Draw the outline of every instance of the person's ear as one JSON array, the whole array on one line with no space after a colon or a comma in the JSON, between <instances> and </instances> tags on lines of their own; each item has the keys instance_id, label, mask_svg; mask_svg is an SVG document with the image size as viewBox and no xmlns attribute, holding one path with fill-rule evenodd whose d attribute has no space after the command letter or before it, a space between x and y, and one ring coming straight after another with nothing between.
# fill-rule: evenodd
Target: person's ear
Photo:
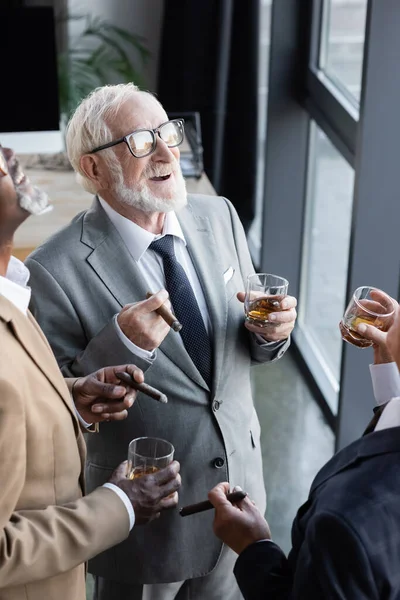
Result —
<instances>
[{"instance_id":1,"label":"person's ear","mask_svg":"<svg viewBox=\"0 0 400 600\"><path fill-rule=\"evenodd\" d=\"M80 167L84 176L92 182L94 183L97 189L104 189L108 187L108 170L103 160L99 157L95 155L91 154L86 154L81 157L80 162Z\"/></svg>"}]
</instances>

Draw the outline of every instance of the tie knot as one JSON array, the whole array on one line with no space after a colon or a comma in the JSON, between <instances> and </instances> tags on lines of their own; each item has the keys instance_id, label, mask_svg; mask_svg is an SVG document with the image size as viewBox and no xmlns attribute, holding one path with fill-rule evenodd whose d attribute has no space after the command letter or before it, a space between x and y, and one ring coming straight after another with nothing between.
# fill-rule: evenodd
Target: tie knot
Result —
<instances>
[{"instance_id":1,"label":"tie knot","mask_svg":"<svg viewBox=\"0 0 400 600\"><path fill-rule=\"evenodd\" d=\"M168 234L163 237L154 241L150 244L149 248L159 254L163 258L174 258L175 256L173 240L173 235Z\"/></svg>"}]
</instances>

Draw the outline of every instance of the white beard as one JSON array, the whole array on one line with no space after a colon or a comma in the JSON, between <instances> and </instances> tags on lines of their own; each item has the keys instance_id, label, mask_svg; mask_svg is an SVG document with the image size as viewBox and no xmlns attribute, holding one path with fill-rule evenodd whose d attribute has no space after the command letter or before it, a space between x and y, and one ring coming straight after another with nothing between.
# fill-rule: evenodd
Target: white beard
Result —
<instances>
[{"instance_id":1,"label":"white beard","mask_svg":"<svg viewBox=\"0 0 400 600\"><path fill-rule=\"evenodd\" d=\"M134 189L129 188L125 183L123 178L122 169L117 175L114 189L120 201L128 206L133 207L146 213L160 212L165 213L173 211L177 212L187 204L187 199L186 184L181 171L180 164L176 161L173 171L176 183L176 189L173 198L166 198L155 195L149 188L146 182ZM159 176L163 174L154 169L150 176Z\"/></svg>"}]
</instances>

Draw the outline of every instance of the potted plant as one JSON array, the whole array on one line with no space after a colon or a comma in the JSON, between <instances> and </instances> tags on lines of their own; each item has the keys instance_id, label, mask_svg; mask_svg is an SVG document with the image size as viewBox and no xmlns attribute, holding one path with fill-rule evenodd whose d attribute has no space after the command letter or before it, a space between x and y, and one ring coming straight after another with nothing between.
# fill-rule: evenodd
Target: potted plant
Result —
<instances>
[{"instance_id":1,"label":"potted plant","mask_svg":"<svg viewBox=\"0 0 400 600\"><path fill-rule=\"evenodd\" d=\"M59 25L67 26L72 21L83 21L83 27L81 33L70 39L66 49L58 53L59 104L61 121L60 126L63 132L72 113L82 98L89 94L94 88L109 83L127 82L131 81L143 88L144 80L142 73L150 54L142 37L114 25L99 17L84 14L76 15L60 16L57 20ZM26 167L31 168L42 168L52 170L73 170L65 151L54 154L38 154L30 155L26 160ZM136 58L134 63L128 53L129 48L134 48Z\"/></svg>"},{"instance_id":2,"label":"potted plant","mask_svg":"<svg viewBox=\"0 0 400 600\"><path fill-rule=\"evenodd\" d=\"M65 123L80 100L96 87L112 82L127 82L132 81L140 87L144 85L142 71L150 55L141 36L127 31L110 23L99 17L93 17L89 15L67 16L67 21L84 21L83 31L70 41L66 50L58 55L59 92L60 112ZM127 52L128 47L134 48L137 60L133 63Z\"/></svg>"}]
</instances>

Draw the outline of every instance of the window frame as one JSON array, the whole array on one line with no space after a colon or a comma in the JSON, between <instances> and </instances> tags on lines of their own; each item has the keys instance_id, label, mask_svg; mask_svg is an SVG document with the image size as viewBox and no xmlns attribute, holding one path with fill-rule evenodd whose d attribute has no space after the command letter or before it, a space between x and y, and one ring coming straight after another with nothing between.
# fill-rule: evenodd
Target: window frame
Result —
<instances>
[{"instance_id":1,"label":"window frame","mask_svg":"<svg viewBox=\"0 0 400 600\"><path fill-rule=\"evenodd\" d=\"M400 206L395 193L400 189L397 142L400 137L400 120L397 115L400 102L400 81L394 76L397 72L395 57L400 55L400 6L397 0L388 0L384 3L368 1L361 94L359 112L328 78L317 71L323 14L323 0L285 0L274 0L271 18L271 42L269 70L262 241L260 270L279 273L290 280L289 293L298 297L299 304L303 301L299 293L300 285L308 171L310 123L313 119L349 164L355 169L355 179L346 299L358 285L377 285L396 298L399 293L400 238L397 225L400 221ZM372 359L368 351L363 352L343 343L338 415L333 414L328 400L330 383L307 344L301 328L297 326L293 333L293 351L299 360L329 423L337 434L337 449L348 443L361 433L371 414L373 399L368 366ZM381 43L382 30L385 32L385 44Z\"/></svg>"}]
</instances>

